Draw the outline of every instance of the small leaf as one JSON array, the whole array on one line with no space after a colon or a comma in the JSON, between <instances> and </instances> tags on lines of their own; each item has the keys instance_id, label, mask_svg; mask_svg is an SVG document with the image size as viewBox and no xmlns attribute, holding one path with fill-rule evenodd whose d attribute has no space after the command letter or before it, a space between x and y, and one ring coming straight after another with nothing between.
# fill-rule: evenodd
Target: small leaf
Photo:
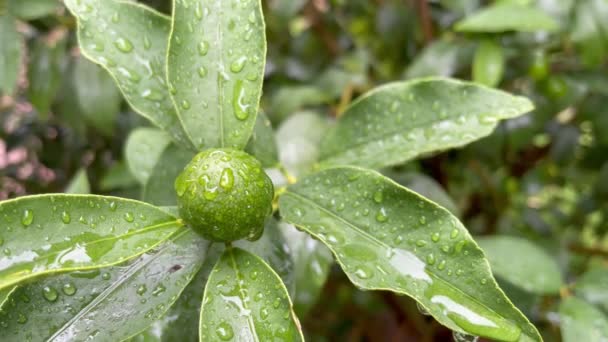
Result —
<instances>
[{"instance_id":1,"label":"small leaf","mask_svg":"<svg viewBox=\"0 0 608 342\"><path fill-rule=\"evenodd\" d=\"M467 32L495 32L518 31L525 32L544 31L553 32L559 30L559 25L553 18L537 8L515 4L495 4L482 9L474 13L462 20L456 23L455 27L456 31Z\"/></svg>"},{"instance_id":2,"label":"small leaf","mask_svg":"<svg viewBox=\"0 0 608 342\"><path fill-rule=\"evenodd\" d=\"M173 24L170 40L168 58L168 78L173 90L172 95L182 124L190 138L199 150L219 147L244 148L249 139L255 123L261 94L266 55L265 27L260 0L246 1L203 1L184 0L173 2Z\"/></svg>"},{"instance_id":3,"label":"small leaf","mask_svg":"<svg viewBox=\"0 0 608 342\"><path fill-rule=\"evenodd\" d=\"M485 253L489 261L494 274L527 291L539 294L558 294L562 285L561 274L559 267L553 258L536 245L525 239L515 237L503 236L478 237L476 240Z\"/></svg>"},{"instance_id":4,"label":"small leaf","mask_svg":"<svg viewBox=\"0 0 608 342\"><path fill-rule=\"evenodd\" d=\"M321 166L354 165L373 168L378 168L399 164L424 154L465 145L491 133L500 120L515 117L533 110L533 104L527 99L471 83L448 79L422 79L413 81L392 83L375 89L359 98L349 107L333 129L328 132L321 145Z\"/></svg>"},{"instance_id":5,"label":"small leaf","mask_svg":"<svg viewBox=\"0 0 608 342\"><path fill-rule=\"evenodd\" d=\"M20 286L11 299L13 305L0 316L0 320L5 323L0 329L4 341L83 341L89 339L112 341L119 341L129 337L145 329L168 310L203 264L205 253L208 243L191 230L184 229L157 248L126 264L89 271L77 271L46 278ZM27 297L27 301L20 300Z\"/></svg>"},{"instance_id":6,"label":"small leaf","mask_svg":"<svg viewBox=\"0 0 608 342\"><path fill-rule=\"evenodd\" d=\"M38 195L0 202L0 210L3 214L0 236L3 240L3 256L0 260L0 290L22 281L45 274L74 270L90 269L113 265L143 253L159 244L182 226L181 221L146 203L111 197L87 195Z\"/></svg>"},{"instance_id":7,"label":"small leaf","mask_svg":"<svg viewBox=\"0 0 608 342\"><path fill-rule=\"evenodd\" d=\"M107 171L100 181L99 188L103 191L109 191L116 190L125 189L137 186L137 181L128 169L123 161L120 161L113 164Z\"/></svg>"},{"instance_id":8,"label":"small leaf","mask_svg":"<svg viewBox=\"0 0 608 342\"><path fill-rule=\"evenodd\" d=\"M576 282L574 288L575 293L589 302L598 306L608 313L608 268L600 266L596 266L584 273Z\"/></svg>"},{"instance_id":9,"label":"small leaf","mask_svg":"<svg viewBox=\"0 0 608 342\"><path fill-rule=\"evenodd\" d=\"M256 121L252 135L245 149L246 152L256 157L261 162L263 167L268 168L276 167L278 163L278 150L273 129L270 121L263 112L259 112Z\"/></svg>"},{"instance_id":10,"label":"small leaf","mask_svg":"<svg viewBox=\"0 0 608 342\"><path fill-rule=\"evenodd\" d=\"M279 158L283 166L292 174L296 176L302 175L310 171L318 160L319 156L320 143L325 133L329 126L329 122L322 116L314 112L300 112L291 116L281 124L278 130L276 139L279 146Z\"/></svg>"},{"instance_id":11,"label":"small leaf","mask_svg":"<svg viewBox=\"0 0 608 342\"><path fill-rule=\"evenodd\" d=\"M86 169L80 169L75 175L70 182L66 188L65 193L74 194L89 194L91 191L89 182L87 176Z\"/></svg>"},{"instance_id":12,"label":"small leaf","mask_svg":"<svg viewBox=\"0 0 608 342\"><path fill-rule=\"evenodd\" d=\"M432 42L419 53L408 67L405 74L408 79L420 77L439 76L447 77L452 76L457 72L467 66L470 61L474 47L471 42L460 40L440 39Z\"/></svg>"},{"instance_id":13,"label":"small leaf","mask_svg":"<svg viewBox=\"0 0 608 342\"><path fill-rule=\"evenodd\" d=\"M317 301L321 291L326 281L333 264L333 258L331 253L325 245L308 234L299 231L292 225L285 223L281 223L281 227L287 243L289 244L294 261L295 281L295 295L293 298L295 312L300 317L304 317Z\"/></svg>"},{"instance_id":14,"label":"small leaf","mask_svg":"<svg viewBox=\"0 0 608 342\"><path fill-rule=\"evenodd\" d=\"M474 58L473 65L473 80L478 83L491 87L493 87L499 84L503 76L505 62L502 47L491 40L483 40L477 48Z\"/></svg>"},{"instance_id":15,"label":"small leaf","mask_svg":"<svg viewBox=\"0 0 608 342\"><path fill-rule=\"evenodd\" d=\"M183 170L186 165L193 158L194 153L186 149L180 148L175 145L171 144L162 152L144 188L143 195L143 200L152 204L162 206L173 206L177 205L177 197L174 186L175 179Z\"/></svg>"},{"instance_id":16,"label":"small leaf","mask_svg":"<svg viewBox=\"0 0 608 342\"><path fill-rule=\"evenodd\" d=\"M560 327L562 334L563 342L596 341L604 341L608 340L608 317L598 309L584 301L575 297L568 297L561 302L559 311L560 313Z\"/></svg>"},{"instance_id":17,"label":"small leaf","mask_svg":"<svg viewBox=\"0 0 608 342\"><path fill-rule=\"evenodd\" d=\"M456 331L506 341L541 341L536 329L502 292L493 278L487 260L464 226L446 210L373 171L355 168L345 167L325 170L307 177L289 187L279 200L280 213L285 220L307 231L329 247L351 281L360 288L372 290L388 290L411 296L442 324Z\"/></svg>"},{"instance_id":18,"label":"small leaf","mask_svg":"<svg viewBox=\"0 0 608 342\"><path fill-rule=\"evenodd\" d=\"M73 79L76 99L77 99L81 113L89 124L108 137L112 137L115 133L117 115L119 114L122 97L112 78L104 69L84 58L77 58L73 73Z\"/></svg>"},{"instance_id":19,"label":"small leaf","mask_svg":"<svg viewBox=\"0 0 608 342\"><path fill-rule=\"evenodd\" d=\"M138 3L114 0L64 0L65 4L78 21L78 37L82 54L108 71L123 93L125 98L134 110L151 121L157 126L169 132L172 138L187 148L193 148L182 128L169 95L165 74L167 47L171 23L168 17ZM108 29L101 30L101 26Z\"/></svg>"},{"instance_id":20,"label":"small leaf","mask_svg":"<svg viewBox=\"0 0 608 342\"><path fill-rule=\"evenodd\" d=\"M20 19L25 20L33 20L41 18L53 14L57 10L59 6L59 2L56 0L8 0L8 8L9 12Z\"/></svg>"},{"instance_id":21,"label":"small leaf","mask_svg":"<svg viewBox=\"0 0 608 342\"><path fill-rule=\"evenodd\" d=\"M60 89L62 75L64 70L66 53L66 40L63 36L58 41L52 40L36 40L32 49L28 67L29 85L27 95L29 100L38 112L41 118L47 118L56 95Z\"/></svg>"},{"instance_id":22,"label":"small leaf","mask_svg":"<svg viewBox=\"0 0 608 342\"><path fill-rule=\"evenodd\" d=\"M22 49L23 41L16 29L17 22L16 22L15 18L9 15L0 15L0 40L3 44L0 44L0 92L6 95L12 95L15 91L17 84L17 79L19 71L23 52Z\"/></svg>"},{"instance_id":23,"label":"small leaf","mask_svg":"<svg viewBox=\"0 0 608 342\"><path fill-rule=\"evenodd\" d=\"M272 340L295 341L303 341L303 336L296 318L286 289L277 275L264 261L250 253L238 248L230 248L225 251L211 273L205 289L200 319L200 341L219 340L268 341Z\"/></svg>"},{"instance_id":24,"label":"small leaf","mask_svg":"<svg viewBox=\"0 0 608 342\"><path fill-rule=\"evenodd\" d=\"M170 137L164 132L158 129L152 128L139 128L132 131L127 140L125 145L125 157L128 167L135 178L143 185L145 185L153 172L155 166L159 160L162 153L170 143Z\"/></svg>"}]
</instances>

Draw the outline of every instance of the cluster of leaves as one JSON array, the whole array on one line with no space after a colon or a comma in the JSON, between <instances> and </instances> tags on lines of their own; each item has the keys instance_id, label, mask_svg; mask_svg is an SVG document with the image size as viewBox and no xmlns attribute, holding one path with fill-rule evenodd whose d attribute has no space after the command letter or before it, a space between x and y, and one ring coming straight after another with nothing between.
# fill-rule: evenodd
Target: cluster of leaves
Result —
<instances>
[{"instance_id":1,"label":"cluster of leaves","mask_svg":"<svg viewBox=\"0 0 608 342\"><path fill-rule=\"evenodd\" d=\"M79 195L42 195L7 201L0 204L0 334L3 340L162 340L303 339L298 316L311 340L339 340L347 337L441 339L445 330L419 317L417 308L454 332L454 339L467 339L466 334L510 341L527 340L601 341L608 338L608 240L608 191L607 90L608 4L601 0L506 0L483 4L479 1L264 1L192 1L188 0L133 2L110 0L0 0L0 83L3 138L10 147L24 145L38 153L38 162L8 166L2 180L20 179L24 169L46 165L58 173L57 182L27 185L29 192L104 193L133 198L147 203L115 197ZM176 214L173 180L197 151L211 146L244 149L259 159L273 177L279 196L262 238L255 242L239 241L231 248L207 242L186 227ZM350 312L369 318L392 313L381 329ZM534 102L496 90L481 84L523 95ZM389 323L399 331L386 336ZM68 186L61 180L76 173ZM471 79L474 83L435 77ZM74 170L84 162L88 172Z\"/></svg>"}]
</instances>

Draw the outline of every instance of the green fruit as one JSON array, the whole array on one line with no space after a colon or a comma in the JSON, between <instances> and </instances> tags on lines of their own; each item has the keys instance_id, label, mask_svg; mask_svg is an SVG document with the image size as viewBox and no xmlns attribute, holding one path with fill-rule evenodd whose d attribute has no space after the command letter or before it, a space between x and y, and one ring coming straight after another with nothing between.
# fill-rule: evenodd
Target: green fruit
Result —
<instances>
[{"instance_id":1,"label":"green fruit","mask_svg":"<svg viewBox=\"0 0 608 342\"><path fill-rule=\"evenodd\" d=\"M260 162L252 156L242 151L227 149L212 149L201 152L195 156L178 177L174 183L178 198L179 213L185 222L206 239L221 242L228 242L245 238L249 240L257 240L263 232L265 219L272 213L272 203L274 192L272 182L263 170Z\"/></svg>"}]
</instances>

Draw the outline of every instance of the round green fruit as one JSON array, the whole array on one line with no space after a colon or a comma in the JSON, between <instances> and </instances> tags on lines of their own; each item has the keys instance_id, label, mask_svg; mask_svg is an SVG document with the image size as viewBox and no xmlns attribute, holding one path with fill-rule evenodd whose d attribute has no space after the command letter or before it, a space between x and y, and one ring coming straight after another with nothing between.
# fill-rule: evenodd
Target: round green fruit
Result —
<instances>
[{"instance_id":1,"label":"round green fruit","mask_svg":"<svg viewBox=\"0 0 608 342\"><path fill-rule=\"evenodd\" d=\"M195 156L178 177L174 183L178 198L179 213L185 222L206 239L221 242L228 242L241 239L256 240L262 235L266 218L272 213L272 203L274 192L272 182L263 170L260 162L252 156L242 151L229 149L212 149L201 152Z\"/></svg>"}]
</instances>

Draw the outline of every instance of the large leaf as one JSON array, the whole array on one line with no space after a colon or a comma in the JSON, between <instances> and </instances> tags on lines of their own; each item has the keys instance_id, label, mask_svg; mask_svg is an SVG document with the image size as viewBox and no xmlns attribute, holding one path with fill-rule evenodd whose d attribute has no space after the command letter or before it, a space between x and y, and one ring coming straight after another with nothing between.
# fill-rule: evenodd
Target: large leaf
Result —
<instances>
[{"instance_id":1,"label":"large leaf","mask_svg":"<svg viewBox=\"0 0 608 342\"><path fill-rule=\"evenodd\" d=\"M263 112L259 112L256 121L252 135L245 149L246 152L256 157L262 164L263 168L269 168L276 167L278 163L278 148L275 139L275 135L270 121Z\"/></svg>"},{"instance_id":2,"label":"large leaf","mask_svg":"<svg viewBox=\"0 0 608 342\"><path fill-rule=\"evenodd\" d=\"M584 273L577 281L574 287L576 294L589 302L599 306L604 309L608 313L608 267L596 266Z\"/></svg>"},{"instance_id":3,"label":"large leaf","mask_svg":"<svg viewBox=\"0 0 608 342\"><path fill-rule=\"evenodd\" d=\"M575 297L568 297L561 302L559 310L560 314L560 327L562 334L563 342L596 341L608 341L608 317L598 309L594 307L590 304L582 300Z\"/></svg>"},{"instance_id":4,"label":"large leaf","mask_svg":"<svg viewBox=\"0 0 608 342\"><path fill-rule=\"evenodd\" d=\"M285 220L305 230L327 245L331 250L351 281L360 288L374 290L389 290L411 296L442 324L455 331L507 341L541 341L540 337L534 326L510 302L493 279L487 260L466 229L452 214L430 201L400 186L389 179L374 171L346 167L325 170L305 178L288 188L279 201L280 212Z\"/></svg>"},{"instance_id":5,"label":"large leaf","mask_svg":"<svg viewBox=\"0 0 608 342\"><path fill-rule=\"evenodd\" d=\"M346 111L333 130L329 131L321 145L321 165L353 165L376 168L398 164L427 153L465 145L491 133L501 119L516 117L533 109L531 102L523 97L519 97L471 83L447 79L424 79L412 81L393 83L377 88L357 99Z\"/></svg>"},{"instance_id":6,"label":"large leaf","mask_svg":"<svg viewBox=\"0 0 608 342\"><path fill-rule=\"evenodd\" d=\"M494 274L527 291L539 294L555 294L559 293L562 282L560 269L554 259L539 247L525 239L506 236L491 236L489 237L481 237L476 239L480 246L484 251L490 263Z\"/></svg>"},{"instance_id":7,"label":"large leaf","mask_svg":"<svg viewBox=\"0 0 608 342\"><path fill-rule=\"evenodd\" d=\"M163 152L158 159L150 175L144 188L143 196L143 200L150 203L161 206L173 206L177 205L177 197L174 186L174 181L194 155L191 151L179 147L171 143Z\"/></svg>"},{"instance_id":8,"label":"large leaf","mask_svg":"<svg viewBox=\"0 0 608 342\"><path fill-rule=\"evenodd\" d=\"M82 168L75 174L70 182L66 188L65 193L74 194L89 194L91 191L86 171L86 169Z\"/></svg>"},{"instance_id":9,"label":"large leaf","mask_svg":"<svg viewBox=\"0 0 608 342\"><path fill-rule=\"evenodd\" d=\"M3 44L0 44L0 92L11 96L16 89L18 73L20 68L22 53L22 47L23 41L16 29L16 22L15 18L9 15L0 15L0 40Z\"/></svg>"},{"instance_id":10,"label":"large leaf","mask_svg":"<svg viewBox=\"0 0 608 342\"><path fill-rule=\"evenodd\" d=\"M286 241L290 247L294 265L295 281L295 295L293 298L295 312L299 317L303 317L316 303L323 286L326 281L333 264L333 258L330 251L325 245L308 234L299 231L292 225L285 223L281 223L281 227Z\"/></svg>"},{"instance_id":11,"label":"large leaf","mask_svg":"<svg viewBox=\"0 0 608 342\"><path fill-rule=\"evenodd\" d=\"M29 283L18 288L0 318L5 324L0 327L0 333L3 337L3 341L47 340L60 341L83 341L91 338L109 341L119 341L129 337L145 329L167 311L202 265L208 243L197 235L194 231L188 229L180 232L156 249L124 265L111 267L90 271L78 271L45 278L33 283Z\"/></svg>"},{"instance_id":12,"label":"large leaf","mask_svg":"<svg viewBox=\"0 0 608 342\"><path fill-rule=\"evenodd\" d=\"M131 132L125 144L125 158L128 166L131 172L142 185L146 184L149 178L154 171L155 166L159 160L162 153L170 143L170 137L164 132L158 129L152 128L139 128Z\"/></svg>"},{"instance_id":13,"label":"large leaf","mask_svg":"<svg viewBox=\"0 0 608 342\"><path fill-rule=\"evenodd\" d=\"M166 82L165 72L167 47L171 23L169 18L142 5L130 2L114 0L99 1L95 0L64 0L66 5L78 20L78 36L82 54L107 70L115 80L131 107L159 127L167 130L176 141L187 147L192 147L182 128L171 100Z\"/></svg>"},{"instance_id":14,"label":"large leaf","mask_svg":"<svg viewBox=\"0 0 608 342\"><path fill-rule=\"evenodd\" d=\"M273 340L290 341L303 341L303 337L287 291L277 274L261 259L250 253L238 248L229 248L223 254L211 273L205 289L200 318L200 341L218 340L253 341L269 341Z\"/></svg>"},{"instance_id":15,"label":"large leaf","mask_svg":"<svg viewBox=\"0 0 608 342\"><path fill-rule=\"evenodd\" d=\"M546 31L551 32L559 29L559 24L550 16L544 12L536 8L517 4L497 4L486 7L456 23L455 28L457 31L470 32L494 32L517 31L531 32L536 31Z\"/></svg>"},{"instance_id":16,"label":"large leaf","mask_svg":"<svg viewBox=\"0 0 608 342\"><path fill-rule=\"evenodd\" d=\"M78 58L74 66L73 76L75 87L75 95L77 99L81 113L87 122L99 131L109 137L115 135L116 119L119 113L122 97L113 80L104 69L84 58Z\"/></svg>"},{"instance_id":17,"label":"large leaf","mask_svg":"<svg viewBox=\"0 0 608 342\"><path fill-rule=\"evenodd\" d=\"M168 59L168 78L172 88L172 96L184 128L197 148L202 149L218 147L244 148L248 141L256 121L262 87L266 55L265 27L260 0L241 1L237 0L211 1L182 0L173 2L173 25L170 39Z\"/></svg>"},{"instance_id":18,"label":"large leaf","mask_svg":"<svg viewBox=\"0 0 608 342\"><path fill-rule=\"evenodd\" d=\"M112 197L85 195L38 195L0 202L0 211L2 215L0 233L4 242L3 249L4 256L0 260L0 289L43 274L65 271L98 268L116 264L141 254L159 244L182 226L181 221L159 209L145 203Z\"/></svg>"}]
</instances>

